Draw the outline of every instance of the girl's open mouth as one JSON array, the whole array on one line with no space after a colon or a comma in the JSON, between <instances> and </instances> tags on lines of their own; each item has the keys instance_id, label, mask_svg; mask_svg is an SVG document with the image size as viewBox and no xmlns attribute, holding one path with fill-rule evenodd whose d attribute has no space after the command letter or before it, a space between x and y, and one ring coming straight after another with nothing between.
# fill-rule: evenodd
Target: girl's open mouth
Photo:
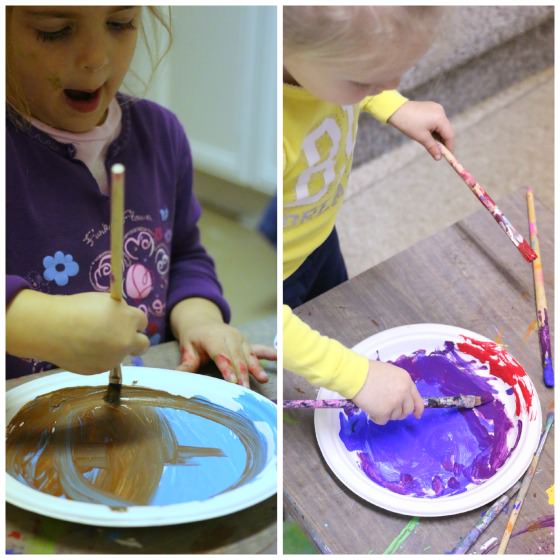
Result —
<instances>
[{"instance_id":1,"label":"girl's open mouth","mask_svg":"<svg viewBox=\"0 0 560 560\"><path fill-rule=\"evenodd\" d=\"M101 88L96 89L98 90L92 91L69 89L64 89L64 93L66 101L72 108L80 112L89 112L94 111L98 107L100 99Z\"/></svg>"}]
</instances>

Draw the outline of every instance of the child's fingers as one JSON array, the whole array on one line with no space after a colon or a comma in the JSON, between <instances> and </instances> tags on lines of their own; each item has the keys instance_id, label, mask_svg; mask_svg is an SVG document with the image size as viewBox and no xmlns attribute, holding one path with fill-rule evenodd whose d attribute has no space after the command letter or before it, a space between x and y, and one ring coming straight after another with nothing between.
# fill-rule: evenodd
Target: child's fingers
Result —
<instances>
[{"instance_id":1,"label":"child's fingers","mask_svg":"<svg viewBox=\"0 0 560 560\"><path fill-rule=\"evenodd\" d=\"M390 420L399 420L404 418L404 408L402 405L398 405L392 412L390 416Z\"/></svg>"},{"instance_id":2,"label":"child's fingers","mask_svg":"<svg viewBox=\"0 0 560 560\"><path fill-rule=\"evenodd\" d=\"M414 404L414 409L413 411L416 418L420 419L424 411L424 402L416 387L417 386L413 386L411 393Z\"/></svg>"},{"instance_id":3,"label":"child's fingers","mask_svg":"<svg viewBox=\"0 0 560 560\"><path fill-rule=\"evenodd\" d=\"M381 425L385 425L390 419L390 417L385 414L381 415L377 414L373 415L369 415L371 420L376 424Z\"/></svg>"},{"instance_id":4,"label":"child's fingers","mask_svg":"<svg viewBox=\"0 0 560 560\"><path fill-rule=\"evenodd\" d=\"M276 349L264 345L260 345L256 344L251 346L252 352L256 357L258 359L265 359L273 361L277 361L277 353Z\"/></svg>"},{"instance_id":5,"label":"child's fingers","mask_svg":"<svg viewBox=\"0 0 560 560\"><path fill-rule=\"evenodd\" d=\"M233 383L237 383L238 381L237 375L231 359L222 353L221 353L214 356L213 360L218 368L224 379L229 382Z\"/></svg>"},{"instance_id":6,"label":"child's fingers","mask_svg":"<svg viewBox=\"0 0 560 560\"><path fill-rule=\"evenodd\" d=\"M429 133L424 133L419 140L419 141L425 148L435 160L441 159L441 151L436 141L433 136Z\"/></svg>"},{"instance_id":7,"label":"child's fingers","mask_svg":"<svg viewBox=\"0 0 560 560\"><path fill-rule=\"evenodd\" d=\"M253 352L248 345L244 348L247 359L249 372L257 381L261 383L265 383L269 380L268 376L262 367L258 359L253 346Z\"/></svg>"},{"instance_id":8,"label":"child's fingers","mask_svg":"<svg viewBox=\"0 0 560 560\"><path fill-rule=\"evenodd\" d=\"M249 387L249 370L246 359L243 351L245 344L242 339L240 340L234 338L226 342L228 350L227 351L227 358L231 366L231 370L235 376L235 380L234 382L245 387Z\"/></svg>"},{"instance_id":9,"label":"child's fingers","mask_svg":"<svg viewBox=\"0 0 560 560\"><path fill-rule=\"evenodd\" d=\"M180 346L180 363L176 370L193 372L197 371L201 365L201 358L199 354L190 341L186 341L183 345Z\"/></svg>"},{"instance_id":10,"label":"child's fingers","mask_svg":"<svg viewBox=\"0 0 560 560\"><path fill-rule=\"evenodd\" d=\"M405 399L403 403L403 415L402 417L403 419L407 417L414 411L415 405L412 395L408 395Z\"/></svg>"},{"instance_id":11,"label":"child's fingers","mask_svg":"<svg viewBox=\"0 0 560 560\"><path fill-rule=\"evenodd\" d=\"M249 376L249 368L245 360L241 359L237 362L238 384L248 388L250 387Z\"/></svg>"},{"instance_id":12,"label":"child's fingers","mask_svg":"<svg viewBox=\"0 0 560 560\"><path fill-rule=\"evenodd\" d=\"M438 124L434 132L440 137L443 144L452 152L454 151L454 133L451 125L448 119L445 116Z\"/></svg>"},{"instance_id":13,"label":"child's fingers","mask_svg":"<svg viewBox=\"0 0 560 560\"><path fill-rule=\"evenodd\" d=\"M128 353L131 355L136 356L143 354L150 346L150 341L147 336L142 333L137 333L133 341Z\"/></svg>"}]
</instances>

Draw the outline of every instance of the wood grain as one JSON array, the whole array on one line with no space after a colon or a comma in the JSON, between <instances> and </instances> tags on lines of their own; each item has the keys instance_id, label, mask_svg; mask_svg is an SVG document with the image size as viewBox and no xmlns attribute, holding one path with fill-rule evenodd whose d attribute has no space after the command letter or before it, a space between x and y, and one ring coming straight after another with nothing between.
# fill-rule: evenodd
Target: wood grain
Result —
<instances>
[{"instance_id":1,"label":"wood grain","mask_svg":"<svg viewBox=\"0 0 560 560\"><path fill-rule=\"evenodd\" d=\"M380 331L405 324L434 323L454 325L477 332L493 340L501 336L510 353L519 360L531 377L537 389L544 415L553 402L553 392L543 385L539 344L536 330L527 338L527 329L535 319L535 304L531 265L527 263L484 209L474 214L298 308L295 313L319 331L351 346ZM382 553L410 519L373 506L347 490L334 476L322 458L315 439L312 409L284 413L284 503L289 514L296 518L323 553ZM422 518L412 534L396 552L403 554L422 553L446 553L475 525L485 507L471 512L445 518ZM517 530L523 529L541 517L554 514L545 492L553 483L554 437L547 441L526 505L517 524ZM553 278L554 262L553 239L553 214L537 202L541 251L546 268L544 275L550 310L554 308ZM511 540L507 553L533 554L553 551L552 528L527 532ZM527 235L527 215L524 190L500 202L500 206L523 235ZM300 377L284 372L284 399L316 398L317 390ZM475 545L474 550L491 537L501 538L508 514L501 514Z\"/></svg>"}]
</instances>

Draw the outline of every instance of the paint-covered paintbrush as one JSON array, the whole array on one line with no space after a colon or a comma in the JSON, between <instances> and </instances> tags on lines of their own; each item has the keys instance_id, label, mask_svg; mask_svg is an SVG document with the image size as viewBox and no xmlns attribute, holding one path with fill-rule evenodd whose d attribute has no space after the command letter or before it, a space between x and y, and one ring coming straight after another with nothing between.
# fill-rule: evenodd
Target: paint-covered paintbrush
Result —
<instances>
[{"instance_id":1,"label":"paint-covered paintbrush","mask_svg":"<svg viewBox=\"0 0 560 560\"><path fill-rule=\"evenodd\" d=\"M428 397L423 399L425 408L472 408L487 403L489 398L475 395L456 395L458 396ZM358 409L354 402L348 399L332 399L314 400L284 400L283 407L289 409L309 408L313 409L322 408L343 408L346 410Z\"/></svg>"},{"instance_id":2,"label":"paint-covered paintbrush","mask_svg":"<svg viewBox=\"0 0 560 560\"><path fill-rule=\"evenodd\" d=\"M110 218L111 266L111 275L110 290L111 298L117 301L122 301L123 263L123 244L124 222L124 181L125 167L121 164L114 164L111 169L111 214ZM119 365L111 369L109 379L109 383L107 392L105 396L105 401L111 404L119 404L122 385L122 377L121 366Z\"/></svg>"},{"instance_id":3,"label":"paint-covered paintbrush","mask_svg":"<svg viewBox=\"0 0 560 560\"><path fill-rule=\"evenodd\" d=\"M523 256L529 262L534 261L537 257L535 252L523 237L513 226L486 191L484 187L479 183L475 179L457 160L453 154L440 142L438 142L441 152L444 157L455 171L463 180L473 193L491 214Z\"/></svg>"},{"instance_id":4,"label":"paint-covered paintbrush","mask_svg":"<svg viewBox=\"0 0 560 560\"><path fill-rule=\"evenodd\" d=\"M552 362L550 332L549 333L548 312L544 283L544 278L541 260L533 192L531 188L527 189L527 199L529 228L531 245L538 257L532 262L533 270L538 326L539 340L541 351L543 367L543 378L544 382L547 387L554 387L554 374Z\"/></svg>"},{"instance_id":5,"label":"paint-covered paintbrush","mask_svg":"<svg viewBox=\"0 0 560 560\"><path fill-rule=\"evenodd\" d=\"M496 501L482 516L478 522L456 546L452 549L451 554L466 554L479 537L489 526L510 501L519 490L521 486L521 482L517 482L510 490Z\"/></svg>"},{"instance_id":6,"label":"paint-covered paintbrush","mask_svg":"<svg viewBox=\"0 0 560 560\"><path fill-rule=\"evenodd\" d=\"M554 412L550 412L547 416L545 427L540 439L539 444L535 453L532 461L523 479L522 484L515 502L514 502L512 511L502 538L497 554L504 554L525 498L536 471L541 454L549 432L554 422Z\"/></svg>"}]
</instances>

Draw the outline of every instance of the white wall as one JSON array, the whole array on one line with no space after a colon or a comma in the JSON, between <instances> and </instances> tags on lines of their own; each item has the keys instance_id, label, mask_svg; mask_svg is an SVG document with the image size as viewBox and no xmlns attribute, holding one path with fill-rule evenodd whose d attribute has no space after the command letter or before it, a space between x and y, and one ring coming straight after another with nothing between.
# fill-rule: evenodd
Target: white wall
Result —
<instances>
[{"instance_id":1,"label":"white wall","mask_svg":"<svg viewBox=\"0 0 560 560\"><path fill-rule=\"evenodd\" d=\"M226 6L173 6L171 10L173 29L173 48L167 55L144 96L161 103L176 113L184 125L192 147L195 167L204 172L270 194L276 189L276 8L265 6L230 7ZM149 62L143 45L139 44L133 66L141 76L149 75Z\"/></svg>"}]
</instances>

